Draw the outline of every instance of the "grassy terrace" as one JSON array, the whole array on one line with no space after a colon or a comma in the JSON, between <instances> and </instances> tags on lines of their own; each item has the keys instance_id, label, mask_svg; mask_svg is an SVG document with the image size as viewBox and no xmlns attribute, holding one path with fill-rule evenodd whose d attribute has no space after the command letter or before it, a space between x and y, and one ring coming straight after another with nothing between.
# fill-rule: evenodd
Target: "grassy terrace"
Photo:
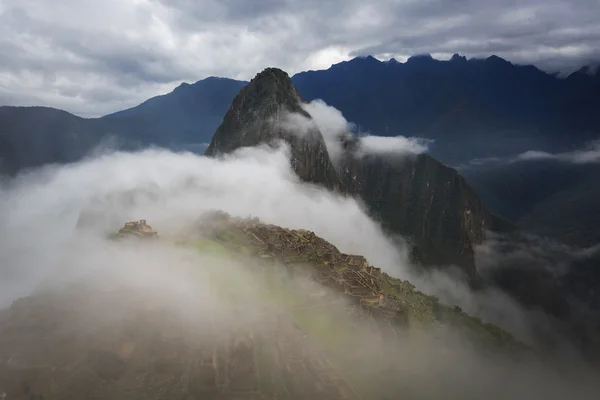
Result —
<instances>
[{"instance_id":1,"label":"grassy terrace","mask_svg":"<svg viewBox=\"0 0 600 400\"><path fill-rule=\"evenodd\" d=\"M342 300L349 296L337 295L320 300L311 295L311 288L298 287L298 282L289 278L288 269L272 258L264 255L264 246L258 244L253 236L233 226L214 235L192 238L187 237L171 238L161 237L187 248L192 248L205 255L218 257L221 262L203 264L203 273L208 273L211 280L211 285L223 301L234 306L243 305L249 297L266 311L275 310L282 312L296 324L310 339L311 343L326 353L331 361L342 369L345 380L365 399L373 397L380 389L376 381L365 381L365 372L358 355L347 350L360 348L368 337L363 330L359 333ZM501 352L508 350L530 354L531 349L515 339L511 334L494 325L486 323L465 313L459 307L450 307L440 304L437 298L421 293L410 283L381 273L377 284L386 297L398 302L408 323L406 332L411 344L402 342L398 345L418 346L421 331L442 325L451 326L467 333L473 342ZM312 269L326 268L322 252L318 249L308 249L305 253L285 256L285 262L289 267L307 270ZM268 364L274 359L273 350L265 343L256 348L262 354L259 358L264 365L259 368L274 371ZM378 309L378 302L363 303L363 307ZM274 378L265 384L283 386ZM370 323L368 330L376 326L372 318ZM344 265L339 265L338 272L349 267ZM302 232L293 232L294 235L302 236Z\"/></svg>"},{"instance_id":2,"label":"grassy terrace","mask_svg":"<svg viewBox=\"0 0 600 400\"><path fill-rule=\"evenodd\" d=\"M179 238L176 242L196 249L204 254L213 254L226 259L238 260L252 267L253 286L261 288L253 295L258 295L265 305L276 305L284 309L304 331L326 348L335 349L346 338L351 341L352 335L352 325L347 318L331 313L327 306L312 304L306 292L292 287L291 283L284 273L285 269L271 258L261 258L260 247L250 235L233 226L213 236L193 239ZM508 348L519 351L531 349L497 326L468 315L458 307L449 307L440 303L437 298L418 291L410 282L394 278L382 272L378 284L385 296L398 302L401 306L410 326L430 328L435 325L447 324L468 332L474 340L493 347ZM240 294L246 289L247 282L233 274L225 274L221 271L212 271L215 286L224 297L241 300ZM326 268L319 247L297 255L286 255L285 260L287 265L293 264L303 268ZM302 239L303 231L287 231ZM363 302L363 305L377 308L378 303ZM339 265L338 272L349 267L343 265Z\"/></svg>"},{"instance_id":3,"label":"grassy terrace","mask_svg":"<svg viewBox=\"0 0 600 400\"><path fill-rule=\"evenodd\" d=\"M248 285L247 276L240 276L233 271L222 271L226 266L209 263L202 266L210 273L211 283L218 292L221 298L233 305L242 304L246 295L251 296L253 300L257 300L267 308L275 306L285 311L303 331L324 348L332 350L339 350L341 345L351 338L352 330L347 320L328 312L327 306L312 303L307 294L293 284L278 265L262 260L256 253L256 249L246 235L236 230L232 230L223 233L214 238L203 238L188 240L181 238L176 240L177 244L193 248L205 255L214 255L222 259L241 262L252 268L252 284ZM300 264L305 264L309 268L315 266L310 263L306 264L307 260L314 257L299 257L294 261ZM252 286L252 293L247 293L248 286Z\"/></svg>"}]
</instances>

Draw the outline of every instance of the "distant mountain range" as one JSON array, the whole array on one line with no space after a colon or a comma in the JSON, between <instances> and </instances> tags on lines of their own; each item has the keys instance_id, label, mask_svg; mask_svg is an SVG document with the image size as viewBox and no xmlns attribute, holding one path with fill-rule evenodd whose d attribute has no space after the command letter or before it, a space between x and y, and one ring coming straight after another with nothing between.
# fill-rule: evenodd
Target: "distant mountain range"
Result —
<instances>
[{"instance_id":1,"label":"distant mountain range","mask_svg":"<svg viewBox=\"0 0 600 400\"><path fill-rule=\"evenodd\" d=\"M531 66L514 65L497 56L481 59L469 59L455 54L449 61L438 61L429 56L415 56L402 63L393 59L383 62L371 57L363 57L336 64L326 70L302 72L292 77L292 82L305 101L320 99L340 110L346 119L356 124L356 132L367 132L383 136L419 136L435 140L429 154L448 165L466 164L475 159L510 157L529 150L552 152L571 151L600 136L600 70L584 67L566 77L549 74ZM0 171L11 174L28 167L76 161L100 144L132 149L155 145L203 153L237 93L249 82L211 77L192 84L182 84L170 93L152 98L135 107L99 118L83 119L63 111L41 107L0 107ZM573 195L578 198L579 214L589 215L596 200L587 178L579 185L572 185L568 179L554 179L555 173L567 165L555 165L549 170L528 163L507 167L503 165L460 171L491 210L528 228L549 232L562 239L566 227L547 220L547 209L569 210ZM584 232L595 229L590 223L595 217L581 220ZM570 242L586 246L590 240L575 238ZM551 202L542 193L557 195ZM589 175L584 165L582 175ZM565 219L562 224L572 224Z\"/></svg>"},{"instance_id":2,"label":"distant mountain range","mask_svg":"<svg viewBox=\"0 0 600 400\"><path fill-rule=\"evenodd\" d=\"M535 67L515 65L497 56L481 59L469 59L456 55L450 61L440 61L427 56L410 57L404 64L393 60L383 62L371 57L357 58L334 65L327 70L302 72L291 79L306 102L319 98L340 110L348 120L354 122L359 130L382 136L420 136L437 140L430 152L443 162L454 165L476 158L507 155L534 148L547 151L560 151L598 136L600 129L600 71L585 67L565 78L543 72ZM53 109L3 107L0 116L0 154L5 172L49 162L68 161L91 143L97 143L102 136L112 134L130 142L184 148L209 142L236 94L248 82L211 77L192 84L182 84L170 93L152 98L136 107L95 119L83 119ZM44 141L48 135L54 142L77 137L77 151L57 151ZM40 156L26 156L31 146L39 148Z\"/></svg>"}]
</instances>

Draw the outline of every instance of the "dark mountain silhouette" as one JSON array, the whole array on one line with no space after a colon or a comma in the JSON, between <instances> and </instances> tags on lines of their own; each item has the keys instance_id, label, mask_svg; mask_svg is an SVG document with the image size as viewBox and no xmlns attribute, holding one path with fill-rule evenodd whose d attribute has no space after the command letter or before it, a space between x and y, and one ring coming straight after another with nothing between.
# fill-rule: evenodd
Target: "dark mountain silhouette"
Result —
<instances>
[{"instance_id":1,"label":"dark mountain silhouette","mask_svg":"<svg viewBox=\"0 0 600 400\"><path fill-rule=\"evenodd\" d=\"M134 135L146 142L168 147L179 147L210 142L216 128L221 122L233 98L246 83L224 78L210 77L192 84L183 83L170 93L152 98L136 107L105 116L101 119L110 121L111 125L118 127L118 131L125 135Z\"/></svg>"},{"instance_id":2,"label":"dark mountain silhouette","mask_svg":"<svg viewBox=\"0 0 600 400\"><path fill-rule=\"evenodd\" d=\"M76 161L80 159L92 148L100 143L102 137L111 131L103 125L101 120L89 120L78 117L63 111L45 107L0 107L0 172L13 173L26 168L39 166L50 163L63 163Z\"/></svg>"},{"instance_id":3,"label":"dark mountain silhouette","mask_svg":"<svg viewBox=\"0 0 600 400\"><path fill-rule=\"evenodd\" d=\"M510 155L535 148L548 151L563 151L597 136L600 131L600 76L597 69L583 68L565 78L543 72L532 66L518 66L495 56L484 59L467 59L457 55L445 62L426 56L411 57L405 64L394 60L382 62L371 57L359 58L337 64L326 70L300 73L291 78L304 100L322 99L339 110L363 131L385 136L420 136L436 139L431 154L444 163L455 165L477 158ZM4 108L0 122L0 156L3 161L3 172L51 162L68 162L106 135L120 136L121 140L143 146L154 144L178 149L203 150L202 144L208 143L237 93L247 82L211 77L192 84L183 84L170 93L152 98L136 107L96 119L83 119L55 110L54 123L47 126L43 121L51 111L41 108ZM39 136L52 138L89 137L75 141L73 147L58 152ZM27 158L29 146L37 149Z\"/></svg>"},{"instance_id":4,"label":"dark mountain silhouette","mask_svg":"<svg viewBox=\"0 0 600 400\"><path fill-rule=\"evenodd\" d=\"M412 57L406 63L378 61L372 57L358 58L335 65L325 71L311 71L298 74L292 79L306 101L319 98L339 109L349 119L364 129L378 135L391 135L420 136L436 139L432 154L445 163L454 164L476 158L505 156L536 148L548 151L558 151L586 141L600 132L600 119L593 110L600 106L600 88L598 76L580 70L565 79L543 72L532 66L519 66L495 56L484 59L467 60L457 55L448 61L439 61L426 56Z\"/></svg>"},{"instance_id":5,"label":"dark mountain silhouette","mask_svg":"<svg viewBox=\"0 0 600 400\"><path fill-rule=\"evenodd\" d=\"M464 179L457 171L444 165L427 154L411 155L396 155L364 154L361 148L360 139L347 139L346 152L339 167L340 177L351 193L358 195L370 208L371 213L389 231L399 233L408 238L416 245L413 251L415 260L426 265L436 265L453 264L463 267L472 283L481 279L475 268L473 247L483 242L487 230L508 232L514 229L512 225L488 212Z\"/></svg>"}]
</instances>

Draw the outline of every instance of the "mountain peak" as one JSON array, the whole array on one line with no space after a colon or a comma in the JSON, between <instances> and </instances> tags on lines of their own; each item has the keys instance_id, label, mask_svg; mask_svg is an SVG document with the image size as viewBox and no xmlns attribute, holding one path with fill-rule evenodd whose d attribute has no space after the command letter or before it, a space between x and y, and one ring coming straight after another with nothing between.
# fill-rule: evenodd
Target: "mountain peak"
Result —
<instances>
[{"instance_id":1,"label":"mountain peak","mask_svg":"<svg viewBox=\"0 0 600 400\"><path fill-rule=\"evenodd\" d=\"M455 53L451 58L451 60L449 61L456 62L462 62L467 61L467 60L466 56L462 56L457 53Z\"/></svg>"},{"instance_id":2,"label":"mountain peak","mask_svg":"<svg viewBox=\"0 0 600 400\"><path fill-rule=\"evenodd\" d=\"M221 153L231 153L239 148L264 144L273 145L282 141L290 146L292 166L300 178L309 181L321 183L332 189L337 181L335 171L329 157L323 137L310 115L302 106L302 100L289 75L283 70L276 68L267 68L255 76L237 95L219 127L206 151L206 156L215 156ZM292 119L292 115L300 117Z\"/></svg>"},{"instance_id":3,"label":"mountain peak","mask_svg":"<svg viewBox=\"0 0 600 400\"><path fill-rule=\"evenodd\" d=\"M262 71L257 74L251 81L260 80L272 80L276 82L280 82L291 81L291 80L287 72L275 67L267 67Z\"/></svg>"},{"instance_id":4,"label":"mountain peak","mask_svg":"<svg viewBox=\"0 0 600 400\"><path fill-rule=\"evenodd\" d=\"M299 104L302 102L301 96L293 84L291 79L287 72L275 67L269 67L258 73L240 93L240 95L244 94L245 101L265 103L269 102L277 104L283 104L288 107L290 112L294 112L305 113Z\"/></svg>"},{"instance_id":5,"label":"mountain peak","mask_svg":"<svg viewBox=\"0 0 600 400\"><path fill-rule=\"evenodd\" d=\"M433 60L433 58L431 54L427 53L423 54L417 54L412 56L407 59L407 63L411 62L424 61L428 61Z\"/></svg>"},{"instance_id":6,"label":"mountain peak","mask_svg":"<svg viewBox=\"0 0 600 400\"><path fill-rule=\"evenodd\" d=\"M485 62L496 65L501 65L512 66L512 63L496 55L492 55L484 60L487 61Z\"/></svg>"}]
</instances>

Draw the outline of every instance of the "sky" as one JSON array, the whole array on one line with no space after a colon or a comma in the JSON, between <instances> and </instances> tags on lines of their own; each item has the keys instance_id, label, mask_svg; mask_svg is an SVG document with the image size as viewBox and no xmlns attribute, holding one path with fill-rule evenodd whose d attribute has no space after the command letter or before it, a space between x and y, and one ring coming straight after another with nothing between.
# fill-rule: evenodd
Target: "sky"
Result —
<instances>
[{"instance_id":1,"label":"sky","mask_svg":"<svg viewBox=\"0 0 600 400\"><path fill-rule=\"evenodd\" d=\"M45 105L67 110L81 116L98 116L136 105L150 97L168 92L182 82L193 82L209 76L221 76L248 80L267 66L279 67L291 74L310 69L324 69L333 64L361 55L372 55L382 60L393 57L402 61L415 54L431 53L437 59L447 59L454 53L472 57L486 57L494 53L515 63L532 63L547 71L567 71L600 60L600 27L597 23L600 7L598 0L485 0L372 0L368 2L353 0L112 0L0 0L0 105Z\"/></svg>"}]
</instances>

